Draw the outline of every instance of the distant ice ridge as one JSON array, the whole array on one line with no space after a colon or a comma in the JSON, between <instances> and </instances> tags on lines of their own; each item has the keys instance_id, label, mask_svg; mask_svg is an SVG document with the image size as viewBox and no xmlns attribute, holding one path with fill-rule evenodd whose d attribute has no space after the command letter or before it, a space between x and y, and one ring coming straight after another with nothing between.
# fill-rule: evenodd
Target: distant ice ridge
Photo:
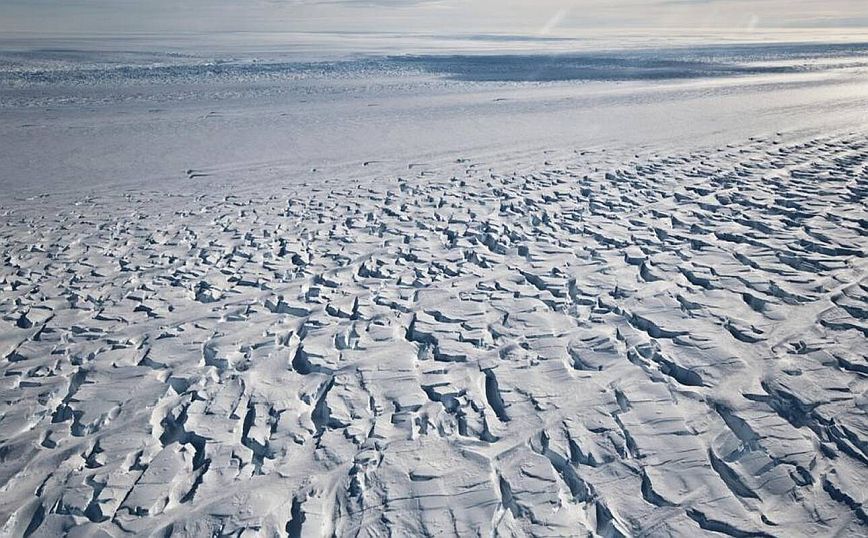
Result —
<instances>
[{"instance_id":1,"label":"distant ice ridge","mask_svg":"<svg viewBox=\"0 0 868 538\"><path fill-rule=\"evenodd\" d=\"M300 61L291 57L206 58L190 54L118 53L100 53L68 50L7 53L0 54L0 81L15 87L38 85L88 85L161 83L246 82L316 78L358 78L372 76L402 76L425 73L463 81L600 81L661 80L797 72L828 69L843 65L855 67L868 65L868 44L835 45L794 44L788 45L694 47L682 49L655 49L624 51L547 54L532 53L493 54L484 52L462 54L380 56L324 61ZM844 64L836 63L835 59L848 59Z\"/></svg>"},{"instance_id":2,"label":"distant ice ridge","mask_svg":"<svg viewBox=\"0 0 868 538\"><path fill-rule=\"evenodd\" d=\"M868 481L868 362L868 251L865 233L868 190L868 140L864 133L825 133L790 142L773 135L724 145L622 156L598 149L544 157L520 170L501 161L412 162L355 179L339 175L307 183L221 180L193 169L172 189L145 187L3 197L0 206L0 533L11 536L598 536L865 536Z\"/></svg>"}]
</instances>

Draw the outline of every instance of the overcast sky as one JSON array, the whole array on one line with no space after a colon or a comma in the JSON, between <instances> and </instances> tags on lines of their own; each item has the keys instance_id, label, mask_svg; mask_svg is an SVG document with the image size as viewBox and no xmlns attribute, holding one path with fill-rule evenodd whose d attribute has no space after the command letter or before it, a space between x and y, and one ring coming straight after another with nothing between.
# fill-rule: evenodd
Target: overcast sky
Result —
<instances>
[{"instance_id":1,"label":"overcast sky","mask_svg":"<svg viewBox=\"0 0 868 538\"><path fill-rule=\"evenodd\" d=\"M734 30L785 28L828 28L831 35L835 28L868 29L868 0L49 0L0 0L0 31L38 35L67 34L92 35L104 34L245 31L329 31L431 33L439 35L489 33L537 35L575 35L587 30L648 29L672 28Z\"/></svg>"}]
</instances>

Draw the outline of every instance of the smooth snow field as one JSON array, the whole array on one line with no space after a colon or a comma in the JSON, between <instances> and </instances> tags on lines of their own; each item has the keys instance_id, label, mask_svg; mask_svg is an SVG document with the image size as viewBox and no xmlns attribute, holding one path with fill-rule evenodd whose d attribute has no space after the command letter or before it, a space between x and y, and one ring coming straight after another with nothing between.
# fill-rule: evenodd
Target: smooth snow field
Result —
<instances>
[{"instance_id":1,"label":"smooth snow field","mask_svg":"<svg viewBox=\"0 0 868 538\"><path fill-rule=\"evenodd\" d=\"M868 45L801 44L649 49L543 55L528 51L322 57L269 53L213 57L197 54L4 47L0 62L0 536L318 537L349 536L852 537L868 531Z\"/></svg>"}]
</instances>

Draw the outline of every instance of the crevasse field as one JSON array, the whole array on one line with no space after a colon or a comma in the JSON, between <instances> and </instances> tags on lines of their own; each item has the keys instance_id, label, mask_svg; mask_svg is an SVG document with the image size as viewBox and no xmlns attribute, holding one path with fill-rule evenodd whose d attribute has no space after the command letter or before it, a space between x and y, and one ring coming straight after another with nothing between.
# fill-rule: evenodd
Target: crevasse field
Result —
<instances>
[{"instance_id":1,"label":"crevasse field","mask_svg":"<svg viewBox=\"0 0 868 538\"><path fill-rule=\"evenodd\" d=\"M0 536L147 536L619 536L844 537L868 533L868 44L790 44L628 47L547 54L522 49L358 54L200 53L152 52L136 44L113 44L112 53L88 47L35 48L5 41L0 63Z\"/></svg>"}]
</instances>

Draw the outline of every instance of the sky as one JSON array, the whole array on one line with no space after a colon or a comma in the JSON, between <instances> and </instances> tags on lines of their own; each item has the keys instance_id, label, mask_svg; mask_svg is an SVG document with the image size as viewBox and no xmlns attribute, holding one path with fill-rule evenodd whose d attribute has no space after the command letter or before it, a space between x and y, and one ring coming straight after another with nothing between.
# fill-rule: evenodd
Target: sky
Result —
<instances>
[{"instance_id":1,"label":"sky","mask_svg":"<svg viewBox=\"0 0 868 538\"><path fill-rule=\"evenodd\" d=\"M497 34L574 37L588 31L615 33L622 29L652 33L675 29L757 32L773 29L827 31L832 38L844 30L868 30L868 0L0 0L0 31L24 36L162 34L242 32L386 32L446 35L463 34Z\"/></svg>"}]
</instances>

